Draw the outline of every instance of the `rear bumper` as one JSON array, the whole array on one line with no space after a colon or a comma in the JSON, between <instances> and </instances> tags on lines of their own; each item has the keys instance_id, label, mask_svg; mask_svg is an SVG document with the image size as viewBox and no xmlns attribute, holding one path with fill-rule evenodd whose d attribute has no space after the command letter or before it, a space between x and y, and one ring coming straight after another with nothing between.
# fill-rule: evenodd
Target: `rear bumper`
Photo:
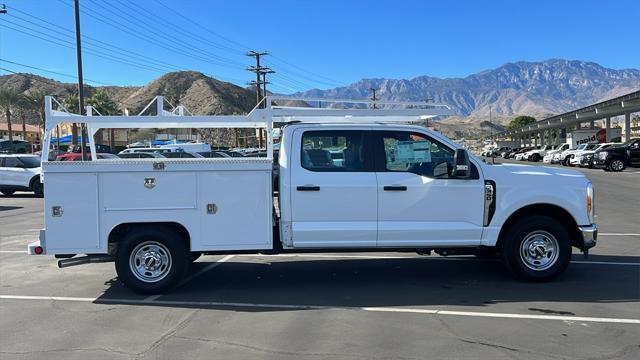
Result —
<instances>
[{"instance_id":1,"label":"rear bumper","mask_svg":"<svg viewBox=\"0 0 640 360\"><path fill-rule=\"evenodd\" d=\"M582 234L583 242L583 251L595 247L597 242L598 228L597 224L594 224L586 226L579 226L578 228Z\"/></svg>"}]
</instances>

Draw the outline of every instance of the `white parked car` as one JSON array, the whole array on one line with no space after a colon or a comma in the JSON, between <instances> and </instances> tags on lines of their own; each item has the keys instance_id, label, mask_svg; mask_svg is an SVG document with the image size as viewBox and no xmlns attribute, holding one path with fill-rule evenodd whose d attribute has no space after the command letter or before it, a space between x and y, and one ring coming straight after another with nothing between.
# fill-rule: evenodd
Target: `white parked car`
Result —
<instances>
[{"instance_id":1,"label":"white parked car","mask_svg":"<svg viewBox=\"0 0 640 360\"><path fill-rule=\"evenodd\" d=\"M591 143L589 144L583 144L587 146L585 146L581 148L582 145L574 152L571 153L568 160L568 166L576 166L580 165L580 156L586 151L591 151L596 149L599 145L598 143Z\"/></svg>"},{"instance_id":2,"label":"white parked car","mask_svg":"<svg viewBox=\"0 0 640 360\"><path fill-rule=\"evenodd\" d=\"M569 161L574 153L582 151L588 145L587 143L583 143L583 144L578 145L578 147L574 149L568 149L562 152L558 157L559 161L558 162L563 165L566 166L570 166Z\"/></svg>"},{"instance_id":3,"label":"white parked car","mask_svg":"<svg viewBox=\"0 0 640 360\"><path fill-rule=\"evenodd\" d=\"M572 165L577 165L581 167L586 167L593 168L592 160L595 152L599 150L603 150L615 145L619 145L619 143L600 143L594 149L585 150L578 154L577 161L574 162L574 159L571 159ZM575 154L573 158L576 158Z\"/></svg>"},{"instance_id":4,"label":"white parked car","mask_svg":"<svg viewBox=\"0 0 640 360\"><path fill-rule=\"evenodd\" d=\"M541 161L543 159L547 152L553 150L553 146L549 145L545 145L538 148L527 152L526 156L527 157L523 159L535 162Z\"/></svg>"},{"instance_id":5,"label":"white parked car","mask_svg":"<svg viewBox=\"0 0 640 360\"><path fill-rule=\"evenodd\" d=\"M17 154L0 154L0 193L8 196L17 191L31 191L37 196L42 197L44 193L44 186L40 179L41 169L40 157L35 155Z\"/></svg>"},{"instance_id":6,"label":"white parked car","mask_svg":"<svg viewBox=\"0 0 640 360\"><path fill-rule=\"evenodd\" d=\"M569 144L565 143L556 148L556 149L548 151L543 158L543 162L546 163L557 163L560 156L560 153L570 148Z\"/></svg>"},{"instance_id":7,"label":"white parked car","mask_svg":"<svg viewBox=\"0 0 640 360\"><path fill-rule=\"evenodd\" d=\"M414 251L420 253L477 254L489 251L500 255L507 268L520 278L530 281L548 281L563 273L570 262L573 246L586 253L597 241L597 226L594 221L593 184L581 173L570 169L485 163L446 137L425 127L399 124L442 113L443 109L318 109L273 107L274 97L266 97L265 109L257 108L245 116L224 116L172 117L171 127L182 124L193 128L261 125L269 130L274 122L289 123L283 127L278 160L274 160L271 131L267 131L267 157L133 160L43 163L43 173L47 189L44 216L45 229L40 231L40 240L28 246L29 255L60 255L60 267L113 260L119 279L128 287L140 293L161 293L180 282L191 261L201 254L326 252L335 251ZM161 123L153 123L151 116L140 119L110 117L109 125L129 124L151 127L169 127ZM55 113L45 119L49 131L70 117ZM99 125L99 116L73 117L74 121L88 123L92 129ZM274 161L279 174L275 180ZM46 109L52 108L49 97Z\"/></svg>"}]
</instances>

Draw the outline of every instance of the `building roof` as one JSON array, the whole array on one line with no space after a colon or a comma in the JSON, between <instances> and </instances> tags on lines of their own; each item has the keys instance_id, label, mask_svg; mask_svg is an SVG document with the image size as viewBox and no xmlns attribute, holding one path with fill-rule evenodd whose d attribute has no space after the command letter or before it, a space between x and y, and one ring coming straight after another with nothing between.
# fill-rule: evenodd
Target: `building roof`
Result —
<instances>
[{"instance_id":1,"label":"building roof","mask_svg":"<svg viewBox=\"0 0 640 360\"><path fill-rule=\"evenodd\" d=\"M26 131L29 132L40 132L40 131L39 127L32 125L26 124ZM21 132L22 130L22 124L20 123L12 123L12 131L15 132ZM0 122L0 131L8 131L8 123L4 122Z\"/></svg>"}]
</instances>

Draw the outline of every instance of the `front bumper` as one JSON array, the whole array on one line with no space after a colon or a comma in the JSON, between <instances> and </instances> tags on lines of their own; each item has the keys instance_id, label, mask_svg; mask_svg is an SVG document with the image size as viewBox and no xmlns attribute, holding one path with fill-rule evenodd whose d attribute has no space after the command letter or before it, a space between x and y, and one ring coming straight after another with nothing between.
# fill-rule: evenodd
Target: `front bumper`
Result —
<instances>
[{"instance_id":1,"label":"front bumper","mask_svg":"<svg viewBox=\"0 0 640 360\"><path fill-rule=\"evenodd\" d=\"M594 223L595 224L584 226L579 226L578 228L582 235L583 241L582 250L585 251L596 246L597 240L598 230L598 226Z\"/></svg>"}]
</instances>

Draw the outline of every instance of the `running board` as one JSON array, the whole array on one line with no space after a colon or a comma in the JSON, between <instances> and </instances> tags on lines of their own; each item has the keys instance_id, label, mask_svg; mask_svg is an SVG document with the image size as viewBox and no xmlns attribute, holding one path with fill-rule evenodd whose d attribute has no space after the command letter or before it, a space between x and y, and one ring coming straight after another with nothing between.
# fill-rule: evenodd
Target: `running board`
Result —
<instances>
[{"instance_id":1,"label":"running board","mask_svg":"<svg viewBox=\"0 0 640 360\"><path fill-rule=\"evenodd\" d=\"M101 263L114 261L115 258L113 256L105 255L86 255L88 256L75 257L67 259L63 259L58 261L58 267L61 268L92 263Z\"/></svg>"}]
</instances>

